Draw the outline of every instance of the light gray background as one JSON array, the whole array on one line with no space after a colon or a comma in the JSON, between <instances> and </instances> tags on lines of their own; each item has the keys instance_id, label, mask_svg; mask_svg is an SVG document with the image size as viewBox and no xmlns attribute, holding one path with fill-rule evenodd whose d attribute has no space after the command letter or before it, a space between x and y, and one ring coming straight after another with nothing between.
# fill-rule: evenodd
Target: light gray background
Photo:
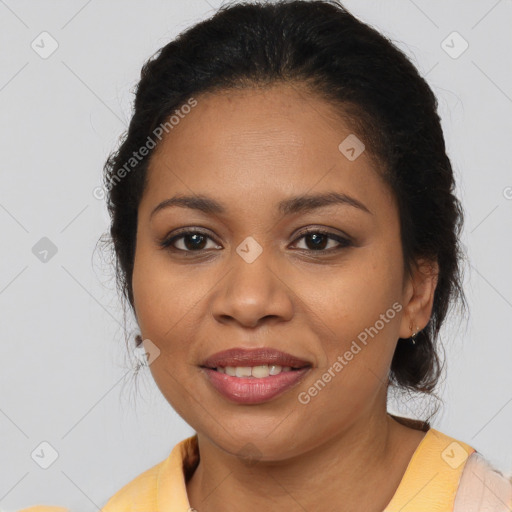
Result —
<instances>
[{"instance_id":1,"label":"light gray background","mask_svg":"<svg viewBox=\"0 0 512 512\"><path fill-rule=\"evenodd\" d=\"M124 344L123 319L109 266L94 251L96 240L109 228L105 205L91 194L101 182L102 164L129 122L134 87L144 61L186 27L212 14L221 0L115 1L0 1L0 102L1 163L0 212L1 242L0 291L1 338L0 453L0 509L13 510L36 504L57 504L79 511L96 511L129 480L166 457L175 443L194 432L168 407L147 370L135 387ZM512 2L506 1L346 0L345 5L360 18L381 30L406 51L438 96L448 150L458 179L458 192L467 213L463 240L471 257L464 282L472 314L466 323L452 322L442 333L447 349L448 379L439 392L445 404L433 427L473 445L501 470L512 472L512 337L509 330L512 313L512 177L510 156L512 128ZM49 32L60 46L47 60L40 57L30 46L43 30ZM455 30L470 44L467 50L456 59L447 54L440 44ZM30 456L46 440L58 453L58 459L45 471ZM49 237L58 252L44 264L31 251L42 237ZM421 416L423 403L395 405L403 414ZM461 41L449 42L457 52Z\"/></svg>"}]
</instances>

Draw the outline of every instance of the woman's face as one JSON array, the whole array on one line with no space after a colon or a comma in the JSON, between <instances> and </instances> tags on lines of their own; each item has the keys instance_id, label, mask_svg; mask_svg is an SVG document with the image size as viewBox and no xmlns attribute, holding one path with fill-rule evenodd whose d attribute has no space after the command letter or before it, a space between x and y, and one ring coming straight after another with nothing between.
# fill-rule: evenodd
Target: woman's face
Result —
<instances>
[{"instance_id":1,"label":"woman's face","mask_svg":"<svg viewBox=\"0 0 512 512\"><path fill-rule=\"evenodd\" d=\"M153 155L148 173L148 185L140 204L133 281L135 309L142 336L161 351L149 367L158 387L171 405L198 432L223 449L236 455L251 446L263 460L280 460L304 453L355 425L385 413L387 378L397 339L411 335L405 307L412 295L409 281L404 280L398 211L391 193L374 168L367 151L351 136L352 130L332 114L332 105L289 86L280 85L266 90L243 90L197 96L197 105L171 129ZM212 355L230 349L264 348L292 354L301 370L278 371L285 364L272 351L251 362L240 356L215 362L222 370L205 369ZM192 199L155 210L158 205L178 195ZM263 368L234 370L235 376L222 372L225 365ZM158 244L175 238L166 248Z\"/></svg>"}]
</instances>

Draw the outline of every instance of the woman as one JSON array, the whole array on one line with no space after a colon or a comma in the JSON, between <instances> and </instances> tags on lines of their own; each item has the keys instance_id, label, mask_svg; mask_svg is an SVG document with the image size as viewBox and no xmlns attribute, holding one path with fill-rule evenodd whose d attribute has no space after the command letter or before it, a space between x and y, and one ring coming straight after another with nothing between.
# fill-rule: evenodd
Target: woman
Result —
<instances>
[{"instance_id":1,"label":"woman","mask_svg":"<svg viewBox=\"0 0 512 512\"><path fill-rule=\"evenodd\" d=\"M428 421L419 422L389 414L386 406L389 387L432 394L441 374L437 348L438 333L452 304L465 302L461 283L459 238L463 218L433 93L406 56L388 40L333 1L294 1L269 4L233 4L183 33L144 65L127 136L105 165L105 179L120 289L132 308L141 333L136 340L164 397L197 433L176 445L169 457L135 478L108 500L102 512L138 511L301 510L388 512L431 511L511 510L512 484L469 445L432 428Z\"/></svg>"}]
</instances>

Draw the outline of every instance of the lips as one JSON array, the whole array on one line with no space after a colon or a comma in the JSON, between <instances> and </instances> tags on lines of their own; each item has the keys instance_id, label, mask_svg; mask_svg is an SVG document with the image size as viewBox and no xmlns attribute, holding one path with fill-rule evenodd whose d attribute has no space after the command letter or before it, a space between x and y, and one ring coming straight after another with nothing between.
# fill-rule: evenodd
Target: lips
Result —
<instances>
[{"instance_id":1,"label":"lips","mask_svg":"<svg viewBox=\"0 0 512 512\"><path fill-rule=\"evenodd\" d=\"M250 405L259 404L273 400L299 384L311 370L312 363L287 353L271 348L244 349L240 348L234 348L217 353L207 358L201 366L202 372L211 386L226 399L232 403Z\"/></svg>"},{"instance_id":2,"label":"lips","mask_svg":"<svg viewBox=\"0 0 512 512\"><path fill-rule=\"evenodd\" d=\"M218 367L248 367L264 365L276 365L298 369L312 366L310 362L296 357L288 353L270 348L262 348L250 349L234 348L219 352L214 354L206 359L200 366L207 368L214 369Z\"/></svg>"}]
</instances>

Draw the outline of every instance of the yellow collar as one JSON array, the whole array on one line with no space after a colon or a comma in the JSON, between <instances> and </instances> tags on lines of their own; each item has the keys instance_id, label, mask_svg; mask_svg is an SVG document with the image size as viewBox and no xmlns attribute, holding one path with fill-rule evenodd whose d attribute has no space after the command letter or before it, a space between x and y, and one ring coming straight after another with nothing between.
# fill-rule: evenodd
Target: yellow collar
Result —
<instances>
[{"instance_id":1,"label":"yellow collar","mask_svg":"<svg viewBox=\"0 0 512 512\"><path fill-rule=\"evenodd\" d=\"M416 449L410 461L395 493L384 512L444 512L452 509L459 482L468 456L475 451L470 445L430 428ZM129 510L151 510L157 512L187 512L190 508L185 481L198 464L197 434L178 443L165 460L141 474L115 494L102 509L102 512L125 512Z\"/></svg>"}]
</instances>

